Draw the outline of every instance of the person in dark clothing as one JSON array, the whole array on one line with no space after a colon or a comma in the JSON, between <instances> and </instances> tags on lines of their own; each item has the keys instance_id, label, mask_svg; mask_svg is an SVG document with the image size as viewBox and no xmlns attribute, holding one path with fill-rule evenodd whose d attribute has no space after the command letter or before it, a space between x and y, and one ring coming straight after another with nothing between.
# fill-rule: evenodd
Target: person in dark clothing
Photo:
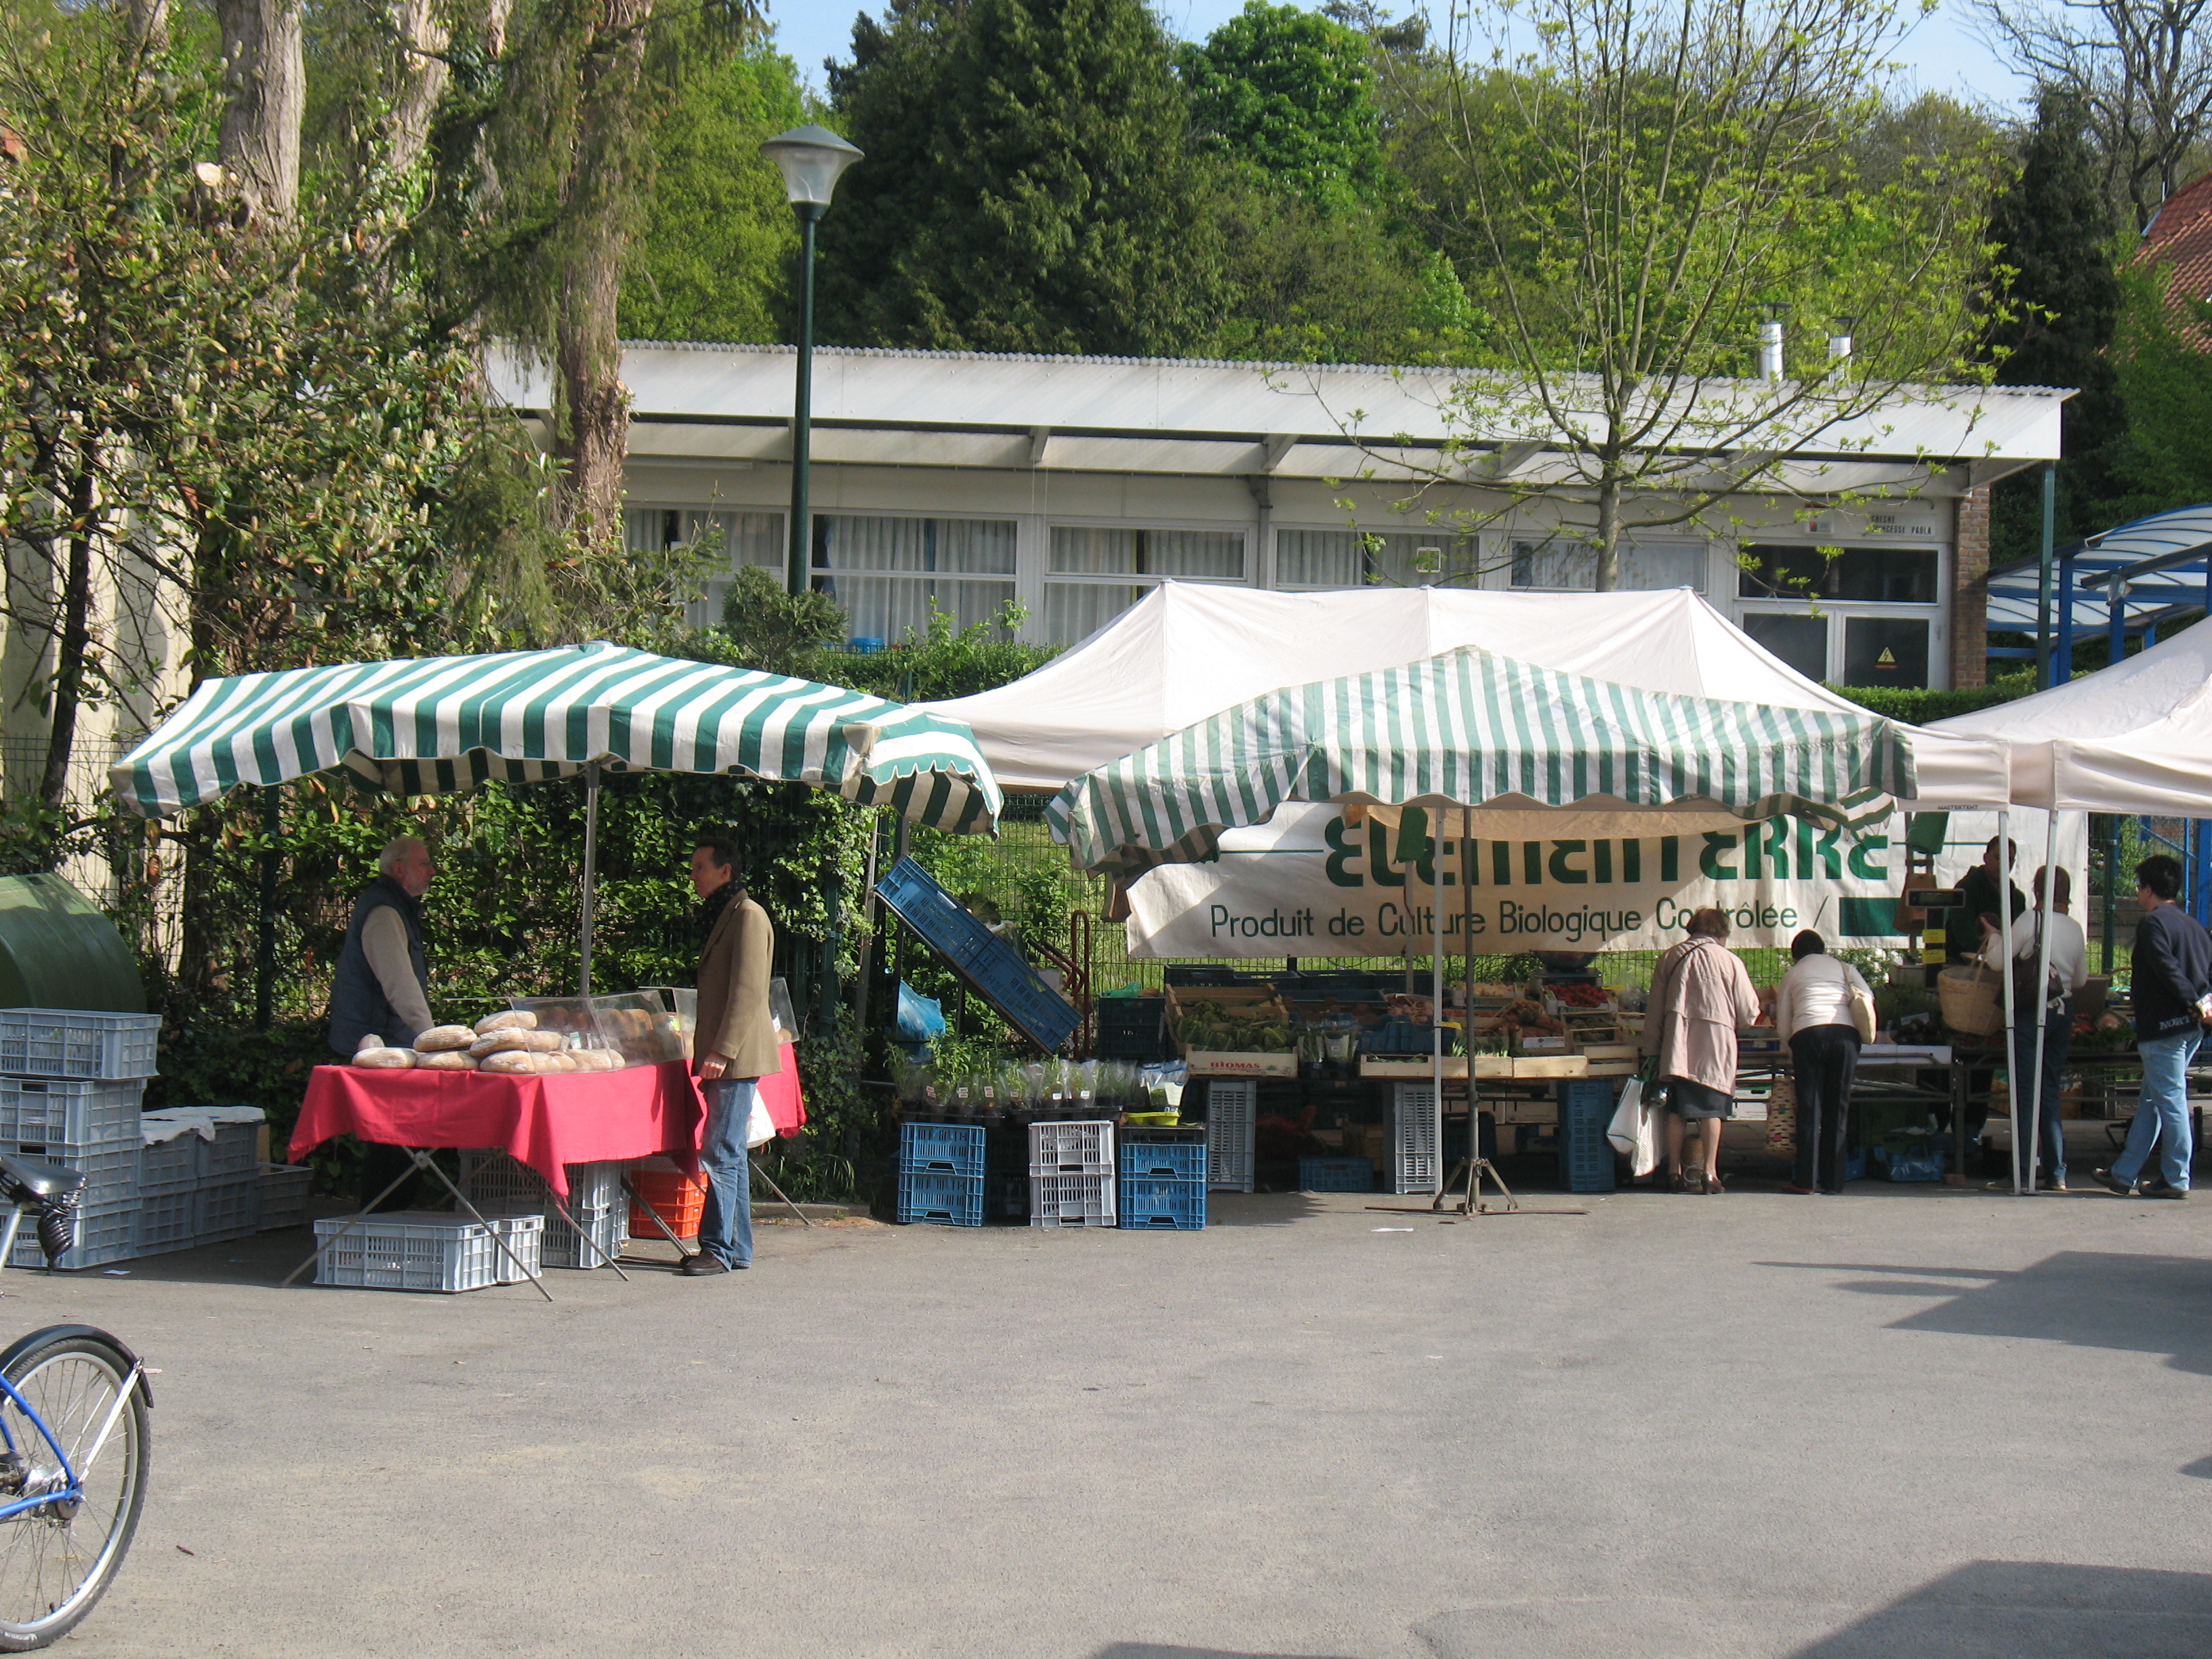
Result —
<instances>
[{"instance_id":1,"label":"person in dark clothing","mask_svg":"<svg viewBox=\"0 0 2212 1659\"><path fill-rule=\"evenodd\" d=\"M1785 1189L1794 1194L1839 1194L1843 1188L1850 1095L1861 1043L1873 1036L1871 1028L1862 1024L1860 1009L1872 1010L1872 991L1856 969L1827 954L1822 936L1808 929L1797 934L1792 944L1794 964L1779 986L1773 1014L1776 1029L1788 1044L1794 1060L1797 1156L1793 1178Z\"/></svg>"},{"instance_id":2,"label":"person in dark clothing","mask_svg":"<svg viewBox=\"0 0 2212 1659\"><path fill-rule=\"evenodd\" d=\"M2136 1116L2124 1151L2110 1169L2094 1171L2097 1182L2122 1195L2182 1200L2188 1196L2194 1148L2186 1087L2187 1070L2203 1039L2205 1019L2200 1001L2212 992L2212 934L2174 902L2182 890L2183 871L2178 860L2156 854L2139 864L2137 874L2142 915L2136 933L2130 972L2138 1048L2143 1073ZM2137 1185L2154 1146L2160 1155L2163 1186Z\"/></svg>"},{"instance_id":3,"label":"person in dark clothing","mask_svg":"<svg viewBox=\"0 0 2212 1659\"><path fill-rule=\"evenodd\" d=\"M2005 877L2017 853L2017 844L1995 836L1987 843L1983 861L1967 872L1960 883L1961 904L1946 914L1946 947L1948 961L1958 964L1977 962L1984 947L1980 918L1998 914L2001 890L2008 893L2014 918L2022 916L2029 907L2025 895Z\"/></svg>"},{"instance_id":4,"label":"person in dark clothing","mask_svg":"<svg viewBox=\"0 0 2212 1659\"><path fill-rule=\"evenodd\" d=\"M378 1036L388 1046L405 1047L434 1023L429 1012L422 921L422 902L435 871L425 843L411 836L391 841L380 857L380 873L357 900L335 970L329 1012L329 1046L349 1060L365 1036ZM370 1144L365 1148L362 1200L373 1198L413 1165L401 1148ZM408 1208L416 1195L412 1182L402 1183L380 1207L389 1210Z\"/></svg>"}]
</instances>

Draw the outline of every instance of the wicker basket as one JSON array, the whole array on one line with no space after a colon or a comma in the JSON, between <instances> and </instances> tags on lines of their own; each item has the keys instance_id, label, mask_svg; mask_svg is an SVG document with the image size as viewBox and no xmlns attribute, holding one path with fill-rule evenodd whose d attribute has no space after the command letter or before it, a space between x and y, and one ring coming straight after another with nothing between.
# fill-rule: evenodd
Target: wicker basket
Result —
<instances>
[{"instance_id":1,"label":"wicker basket","mask_svg":"<svg viewBox=\"0 0 2212 1659\"><path fill-rule=\"evenodd\" d=\"M1984 967L1947 967L1938 975L1937 987L1941 1010L1946 1026L1954 1030L1977 1036L1994 1036L2004 1030L2002 976Z\"/></svg>"}]
</instances>

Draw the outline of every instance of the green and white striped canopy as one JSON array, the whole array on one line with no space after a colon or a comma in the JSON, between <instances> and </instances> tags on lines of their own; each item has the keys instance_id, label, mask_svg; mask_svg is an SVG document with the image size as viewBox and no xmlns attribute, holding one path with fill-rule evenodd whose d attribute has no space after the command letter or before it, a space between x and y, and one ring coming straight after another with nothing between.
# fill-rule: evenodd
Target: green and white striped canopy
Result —
<instances>
[{"instance_id":1,"label":"green and white striped canopy","mask_svg":"<svg viewBox=\"0 0 2212 1659\"><path fill-rule=\"evenodd\" d=\"M341 766L392 793L418 795L470 788L492 779L519 783L573 776L595 761L610 773L636 769L710 773L816 785L862 805L889 805L915 822L950 831L990 832L1002 806L1002 794L967 725L858 692L793 678L664 657L601 642L544 651L387 661L231 677L204 682L172 717L110 769L115 796L125 809L156 817L221 798L242 784L273 785Z\"/></svg>"},{"instance_id":2,"label":"green and white striped canopy","mask_svg":"<svg viewBox=\"0 0 2212 1659\"><path fill-rule=\"evenodd\" d=\"M1127 877L1159 864L1212 858L1221 830L1264 823L1285 801L1514 807L1573 805L1653 808L1705 802L1747 820L1789 812L1862 823L1915 790L1910 744L1896 726L1871 714L1765 706L1656 692L1533 665L1469 646L1400 667L1279 690L1220 713L1070 782L1048 805L1046 819L1080 869Z\"/></svg>"}]
</instances>

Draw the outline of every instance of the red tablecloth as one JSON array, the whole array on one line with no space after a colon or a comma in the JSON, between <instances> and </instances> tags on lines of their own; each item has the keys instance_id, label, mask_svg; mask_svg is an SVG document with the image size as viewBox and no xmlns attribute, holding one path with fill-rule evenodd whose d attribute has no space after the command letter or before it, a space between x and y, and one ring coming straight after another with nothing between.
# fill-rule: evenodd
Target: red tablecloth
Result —
<instances>
[{"instance_id":1,"label":"red tablecloth","mask_svg":"<svg viewBox=\"0 0 2212 1659\"><path fill-rule=\"evenodd\" d=\"M611 1073L521 1076L414 1069L384 1070L336 1065L314 1067L289 1147L295 1164L321 1141L347 1132L369 1141L417 1147L502 1147L545 1177L561 1196L567 1196L566 1164L674 1154L691 1170L704 1121L703 1103L684 1064L673 1062ZM785 1045L782 1073L761 1079L762 1094L781 1134L793 1135L806 1120L794 1051Z\"/></svg>"}]
</instances>

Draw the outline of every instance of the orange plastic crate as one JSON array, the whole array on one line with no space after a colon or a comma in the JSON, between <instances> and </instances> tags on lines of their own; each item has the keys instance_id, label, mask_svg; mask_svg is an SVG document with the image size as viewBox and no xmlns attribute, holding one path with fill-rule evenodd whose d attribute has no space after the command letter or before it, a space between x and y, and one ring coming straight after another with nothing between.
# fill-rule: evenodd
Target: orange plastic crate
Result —
<instances>
[{"instance_id":1,"label":"orange plastic crate","mask_svg":"<svg viewBox=\"0 0 2212 1659\"><path fill-rule=\"evenodd\" d=\"M662 1237L645 1207L647 1204L679 1238L695 1239L699 1234L705 1194L705 1176L690 1177L675 1169L645 1166L631 1171L630 1180L645 1205L632 1200L630 1231L633 1237L641 1241Z\"/></svg>"}]
</instances>

